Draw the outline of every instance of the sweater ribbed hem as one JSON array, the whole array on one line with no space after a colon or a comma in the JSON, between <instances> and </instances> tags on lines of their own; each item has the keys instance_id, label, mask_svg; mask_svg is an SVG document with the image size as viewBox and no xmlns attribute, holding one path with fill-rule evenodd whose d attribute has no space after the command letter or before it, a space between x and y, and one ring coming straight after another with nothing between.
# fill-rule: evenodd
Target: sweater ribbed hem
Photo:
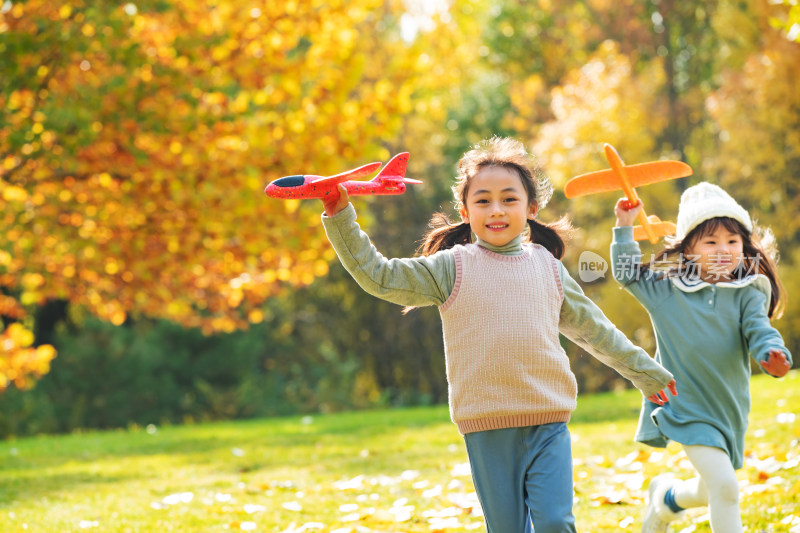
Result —
<instances>
[{"instance_id":1,"label":"sweater ribbed hem","mask_svg":"<svg viewBox=\"0 0 800 533\"><path fill-rule=\"evenodd\" d=\"M571 411L557 411L555 412L531 413L525 414L505 415L475 419L455 421L460 434L466 434L481 431L519 427L535 426L559 422L569 423Z\"/></svg>"}]
</instances>

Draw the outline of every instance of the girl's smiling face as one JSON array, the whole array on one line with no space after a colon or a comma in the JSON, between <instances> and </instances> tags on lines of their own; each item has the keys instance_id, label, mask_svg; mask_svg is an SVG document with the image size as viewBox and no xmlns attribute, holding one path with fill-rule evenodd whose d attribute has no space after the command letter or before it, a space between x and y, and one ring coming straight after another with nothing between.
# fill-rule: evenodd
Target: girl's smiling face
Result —
<instances>
[{"instance_id":1,"label":"girl's smiling face","mask_svg":"<svg viewBox=\"0 0 800 533\"><path fill-rule=\"evenodd\" d=\"M470 179L465 203L460 206L459 211L463 221L470 224L471 230L483 241L494 246L500 247L507 244L522 233L527 226L528 219L534 219L538 209L536 203L530 201L519 175L514 171L502 166L485 166Z\"/></svg>"},{"instance_id":2,"label":"girl's smiling face","mask_svg":"<svg viewBox=\"0 0 800 533\"><path fill-rule=\"evenodd\" d=\"M729 280L737 266L744 260L742 236L738 233L732 232L722 224L718 224L713 230L697 237L687 249L688 258L694 260L694 264L699 268L699 273L702 279L711 283Z\"/></svg>"}]
</instances>

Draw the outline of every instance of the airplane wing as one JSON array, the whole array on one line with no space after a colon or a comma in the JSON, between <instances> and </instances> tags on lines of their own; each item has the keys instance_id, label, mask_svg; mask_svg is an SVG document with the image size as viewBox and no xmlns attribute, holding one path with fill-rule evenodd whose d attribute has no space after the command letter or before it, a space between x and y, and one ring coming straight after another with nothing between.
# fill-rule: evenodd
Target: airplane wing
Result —
<instances>
[{"instance_id":1,"label":"airplane wing","mask_svg":"<svg viewBox=\"0 0 800 533\"><path fill-rule=\"evenodd\" d=\"M365 177L371 174L383 164L380 162L374 162L339 174L322 178L314 181L314 185L327 184L335 185L344 181L351 180L357 180Z\"/></svg>"},{"instance_id":2,"label":"airplane wing","mask_svg":"<svg viewBox=\"0 0 800 533\"><path fill-rule=\"evenodd\" d=\"M666 160L636 164L623 167L632 187L643 186L666 180L689 176L693 173L690 166L680 161ZM616 173L611 169L583 174L573 178L565 185L564 193L567 198L571 198L596 193L622 190L622 185Z\"/></svg>"}]
</instances>

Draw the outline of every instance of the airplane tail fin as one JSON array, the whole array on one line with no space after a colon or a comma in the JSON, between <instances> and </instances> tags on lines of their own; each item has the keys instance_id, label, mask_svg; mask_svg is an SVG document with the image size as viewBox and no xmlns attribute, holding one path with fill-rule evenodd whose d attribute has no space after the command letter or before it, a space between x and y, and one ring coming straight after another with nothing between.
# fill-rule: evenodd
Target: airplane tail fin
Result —
<instances>
[{"instance_id":1,"label":"airplane tail fin","mask_svg":"<svg viewBox=\"0 0 800 533\"><path fill-rule=\"evenodd\" d=\"M405 176L409 154L408 152L403 152L395 155L378 174L372 181L388 183L397 182L416 184L421 184L421 181L407 178Z\"/></svg>"}]
</instances>

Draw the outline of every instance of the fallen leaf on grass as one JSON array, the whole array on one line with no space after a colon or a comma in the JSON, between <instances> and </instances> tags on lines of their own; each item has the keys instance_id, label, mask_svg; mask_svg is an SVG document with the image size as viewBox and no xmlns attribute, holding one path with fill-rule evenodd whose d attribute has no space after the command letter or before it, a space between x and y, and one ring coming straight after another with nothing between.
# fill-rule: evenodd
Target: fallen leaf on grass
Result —
<instances>
[{"instance_id":1,"label":"fallen leaf on grass","mask_svg":"<svg viewBox=\"0 0 800 533\"><path fill-rule=\"evenodd\" d=\"M633 517L628 516L630 517L625 518L619 522L618 526L623 529L627 528L632 525L634 521Z\"/></svg>"},{"instance_id":2,"label":"fallen leaf on grass","mask_svg":"<svg viewBox=\"0 0 800 533\"><path fill-rule=\"evenodd\" d=\"M456 517L460 515L464 514L462 509L455 507L451 507L446 509L436 510L428 510L423 512L423 517L431 519L440 518L445 518Z\"/></svg>"},{"instance_id":3,"label":"fallen leaf on grass","mask_svg":"<svg viewBox=\"0 0 800 533\"><path fill-rule=\"evenodd\" d=\"M293 521L288 527L280 533L301 533L306 531L317 530L322 530L326 527L324 523L318 522L309 522L305 523L298 527L295 527L295 523ZM352 533L352 528L340 528L330 533L342 532L347 533Z\"/></svg>"},{"instance_id":4,"label":"fallen leaf on grass","mask_svg":"<svg viewBox=\"0 0 800 533\"><path fill-rule=\"evenodd\" d=\"M299 528L295 531L298 533L306 531L320 529L325 529L325 524L318 522L309 522L304 524Z\"/></svg>"},{"instance_id":5,"label":"fallen leaf on grass","mask_svg":"<svg viewBox=\"0 0 800 533\"><path fill-rule=\"evenodd\" d=\"M293 501L291 502L286 502L282 504L282 507L287 510L292 511L298 512L302 511L303 507L298 503Z\"/></svg>"},{"instance_id":6,"label":"fallen leaf on grass","mask_svg":"<svg viewBox=\"0 0 800 533\"><path fill-rule=\"evenodd\" d=\"M780 523L783 525L785 525L800 526L800 517L799 517L795 515L788 515L782 519Z\"/></svg>"},{"instance_id":7,"label":"fallen leaf on grass","mask_svg":"<svg viewBox=\"0 0 800 533\"><path fill-rule=\"evenodd\" d=\"M163 509L169 506L175 505L179 503L190 503L193 499L195 495L191 492L183 492L169 495L165 497L159 502L155 502L151 503L151 508L156 509Z\"/></svg>"},{"instance_id":8,"label":"fallen leaf on grass","mask_svg":"<svg viewBox=\"0 0 800 533\"><path fill-rule=\"evenodd\" d=\"M429 526L430 530L434 533L444 533L450 528L458 528L462 527L461 522L456 518L432 518L429 522Z\"/></svg>"},{"instance_id":9,"label":"fallen leaf on grass","mask_svg":"<svg viewBox=\"0 0 800 533\"><path fill-rule=\"evenodd\" d=\"M262 505L252 504L246 504L243 508L246 513L249 514L253 514L259 512L264 512L268 509L266 507Z\"/></svg>"},{"instance_id":10,"label":"fallen leaf on grass","mask_svg":"<svg viewBox=\"0 0 800 533\"><path fill-rule=\"evenodd\" d=\"M472 513L476 510L480 511L481 509L479 501L475 492L469 493L453 493L448 495L447 498L450 502L463 509L468 513Z\"/></svg>"},{"instance_id":11,"label":"fallen leaf on grass","mask_svg":"<svg viewBox=\"0 0 800 533\"><path fill-rule=\"evenodd\" d=\"M622 491L609 489L605 491L593 494L590 499L590 505L595 506L614 504L623 504L627 494Z\"/></svg>"},{"instance_id":12,"label":"fallen leaf on grass","mask_svg":"<svg viewBox=\"0 0 800 533\"><path fill-rule=\"evenodd\" d=\"M344 491L351 490L359 490L363 489L365 476L360 475L348 480L334 482L333 486L338 490Z\"/></svg>"},{"instance_id":13,"label":"fallen leaf on grass","mask_svg":"<svg viewBox=\"0 0 800 533\"><path fill-rule=\"evenodd\" d=\"M394 518L394 522L407 522L413 518L414 506L408 505L408 498L400 498L393 503L392 508L390 508L389 512Z\"/></svg>"},{"instance_id":14,"label":"fallen leaf on grass","mask_svg":"<svg viewBox=\"0 0 800 533\"><path fill-rule=\"evenodd\" d=\"M470 466L468 462L464 463L459 463L453 466L452 471L451 469L450 475L454 477L462 477L471 476L471 470Z\"/></svg>"},{"instance_id":15,"label":"fallen leaf on grass","mask_svg":"<svg viewBox=\"0 0 800 533\"><path fill-rule=\"evenodd\" d=\"M441 485L436 485L436 486L423 492L421 497L428 498L433 498L437 497L441 495L443 491Z\"/></svg>"}]
</instances>

